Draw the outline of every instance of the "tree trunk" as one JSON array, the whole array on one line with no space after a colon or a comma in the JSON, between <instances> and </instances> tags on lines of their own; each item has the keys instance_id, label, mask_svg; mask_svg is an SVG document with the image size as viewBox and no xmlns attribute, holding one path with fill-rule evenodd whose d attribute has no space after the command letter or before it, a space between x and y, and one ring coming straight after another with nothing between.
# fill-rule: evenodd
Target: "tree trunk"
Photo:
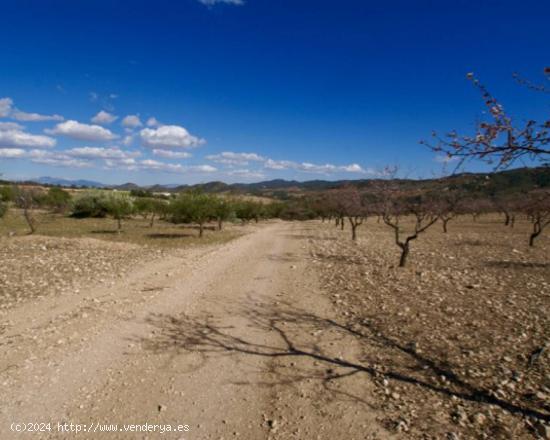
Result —
<instances>
[{"instance_id":1,"label":"tree trunk","mask_svg":"<svg viewBox=\"0 0 550 440\"><path fill-rule=\"evenodd\" d=\"M36 229L34 222L34 220L31 215L28 208L24 208L24 217L30 229L30 234L33 235Z\"/></svg>"},{"instance_id":2,"label":"tree trunk","mask_svg":"<svg viewBox=\"0 0 550 440\"><path fill-rule=\"evenodd\" d=\"M221 231L223 227L223 222L222 218L218 218L218 230Z\"/></svg>"},{"instance_id":3,"label":"tree trunk","mask_svg":"<svg viewBox=\"0 0 550 440\"><path fill-rule=\"evenodd\" d=\"M340 219L341 218L337 217L335 219L335 226L338 227L339 225Z\"/></svg>"},{"instance_id":4,"label":"tree trunk","mask_svg":"<svg viewBox=\"0 0 550 440\"><path fill-rule=\"evenodd\" d=\"M515 215L513 215L511 216L510 227L513 228L514 228L515 222Z\"/></svg>"},{"instance_id":5,"label":"tree trunk","mask_svg":"<svg viewBox=\"0 0 550 440\"><path fill-rule=\"evenodd\" d=\"M400 258L399 267L404 267L406 263L407 258L409 253L409 243L408 243L401 245L402 252Z\"/></svg>"},{"instance_id":6,"label":"tree trunk","mask_svg":"<svg viewBox=\"0 0 550 440\"><path fill-rule=\"evenodd\" d=\"M152 228L154 224L155 214L156 213L152 213L151 215L150 224L149 226Z\"/></svg>"},{"instance_id":7,"label":"tree trunk","mask_svg":"<svg viewBox=\"0 0 550 440\"><path fill-rule=\"evenodd\" d=\"M509 226L510 224L511 219L509 214L505 212L504 214L505 216L505 220L504 224L505 226Z\"/></svg>"},{"instance_id":8,"label":"tree trunk","mask_svg":"<svg viewBox=\"0 0 550 440\"><path fill-rule=\"evenodd\" d=\"M450 219L444 219L442 220L443 224L443 232L446 233L448 232L447 228L447 224L449 220Z\"/></svg>"},{"instance_id":9,"label":"tree trunk","mask_svg":"<svg viewBox=\"0 0 550 440\"><path fill-rule=\"evenodd\" d=\"M122 224L121 222L121 218L119 218L121 217L117 218L117 225L118 227L117 232L120 233L121 233Z\"/></svg>"},{"instance_id":10,"label":"tree trunk","mask_svg":"<svg viewBox=\"0 0 550 440\"><path fill-rule=\"evenodd\" d=\"M202 239L203 235L203 223L199 223L199 237L201 237Z\"/></svg>"},{"instance_id":11,"label":"tree trunk","mask_svg":"<svg viewBox=\"0 0 550 440\"><path fill-rule=\"evenodd\" d=\"M344 230L344 220L343 216L340 220L340 224L341 230Z\"/></svg>"},{"instance_id":12,"label":"tree trunk","mask_svg":"<svg viewBox=\"0 0 550 440\"><path fill-rule=\"evenodd\" d=\"M529 246L532 247L534 246L534 241L542 231L542 228L541 228L539 223L537 222L536 221L533 225L533 231L529 239Z\"/></svg>"}]
</instances>

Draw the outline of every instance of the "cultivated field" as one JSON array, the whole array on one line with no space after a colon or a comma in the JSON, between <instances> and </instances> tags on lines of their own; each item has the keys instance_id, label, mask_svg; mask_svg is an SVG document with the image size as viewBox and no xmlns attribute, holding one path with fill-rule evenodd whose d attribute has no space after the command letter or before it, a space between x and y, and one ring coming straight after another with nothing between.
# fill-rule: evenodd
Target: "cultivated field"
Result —
<instances>
[{"instance_id":1,"label":"cultivated field","mask_svg":"<svg viewBox=\"0 0 550 440\"><path fill-rule=\"evenodd\" d=\"M550 331L550 236L542 235L534 248L527 247L528 223L519 218L513 228L503 226L500 215L483 215L475 223L469 215L452 220L445 235L438 223L414 242L406 268L398 268L399 254L391 229L373 216L357 229L358 241L352 242L348 223L343 231L326 221L288 222L274 220L246 226L229 225L225 232L206 231L202 241L185 235L196 230L159 221L153 230L171 237L151 238L146 220L135 218L125 221L123 234L104 232L117 225L108 219L74 219L45 214L40 220L40 235L24 236L15 212L2 222L1 278L0 381L4 386L0 437L11 439L8 420L67 421L84 424L185 423L190 429L184 438L357 439L415 438L423 439L510 438L545 438L550 414L550 372L546 348ZM80 434L80 438L136 438L134 433ZM66 438L57 432L46 432L42 438Z\"/></svg>"}]
</instances>

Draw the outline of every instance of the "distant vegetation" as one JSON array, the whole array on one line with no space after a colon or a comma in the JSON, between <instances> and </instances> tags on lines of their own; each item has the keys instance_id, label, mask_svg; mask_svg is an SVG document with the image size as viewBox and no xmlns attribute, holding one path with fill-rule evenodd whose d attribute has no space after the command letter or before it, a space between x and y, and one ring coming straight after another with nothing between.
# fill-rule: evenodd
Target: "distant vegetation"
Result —
<instances>
[{"instance_id":1,"label":"distant vegetation","mask_svg":"<svg viewBox=\"0 0 550 440\"><path fill-rule=\"evenodd\" d=\"M420 180L389 178L343 182L327 182L319 181L300 184L293 182L288 191L283 191L283 181L278 181L272 185L275 191L267 184L256 184L264 187L264 191L255 191L259 187L251 185L253 196L227 191L220 193L206 192L205 188L221 190L228 186L223 184L195 186L176 193L157 192L147 189L134 187L127 191L108 189L77 190L31 185L0 185L0 217L4 217L11 207L22 216L30 234L40 229L39 213L48 212L52 214L80 219L114 219L116 226L111 231L122 234L126 220L143 218L152 230L159 220L164 224L193 225L198 231L197 236L202 238L206 229L222 230L226 222L239 223L258 222L265 219L302 220L323 219L342 229L348 224L351 239L356 241L361 227L371 216L388 226L401 253L399 265L405 266L411 250L411 243L420 238L424 232L439 223L444 234L451 230L455 217L469 215L475 221L482 215L489 213L501 213L504 226L513 227L517 219L527 220L531 225L531 232L527 240L530 246L534 246L537 240L550 223L550 167L525 168L485 174L472 174L466 173L435 179Z\"/></svg>"}]
</instances>

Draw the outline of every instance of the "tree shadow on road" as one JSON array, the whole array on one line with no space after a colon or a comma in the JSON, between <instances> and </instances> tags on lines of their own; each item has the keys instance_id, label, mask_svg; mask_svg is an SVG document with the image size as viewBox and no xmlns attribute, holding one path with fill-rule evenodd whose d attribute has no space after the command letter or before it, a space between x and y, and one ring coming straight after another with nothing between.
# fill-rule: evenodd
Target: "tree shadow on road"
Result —
<instances>
[{"instance_id":1,"label":"tree shadow on road","mask_svg":"<svg viewBox=\"0 0 550 440\"><path fill-rule=\"evenodd\" d=\"M364 375L379 380L386 379L417 386L441 395L498 407L508 412L544 421L550 421L550 415L546 408L498 397L492 391L475 385L455 372L452 365L429 354L420 353L412 346L385 335L382 329L366 319L344 322L319 316L297 308L288 303L268 304L258 303L253 306L240 307L226 312L245 319L254 336L259 332L276 336L268 339L278 341L274 343L260 342L266 339L242 335L242 330L223 324L212 316L196 317L187 316L151 315L147 321L157 329L155 337L142 340L143 348L162 354L175 351L199 354L206 359L222 356L249 356L282 359L301 359L299 366L283 362L273 364L271 373L277 380L269 385L291 384L306 379L319 380L326 390L365 403L359 394L332 388L334 382L351 376ZM393 358L392 365L378 365L375 360L368 360L368 352L384 351ZM344 344L357 344L360 354L351 359L340 357L338 348ZM308 367L303 367L305 360Z\"/></svg>"}]
</instances>

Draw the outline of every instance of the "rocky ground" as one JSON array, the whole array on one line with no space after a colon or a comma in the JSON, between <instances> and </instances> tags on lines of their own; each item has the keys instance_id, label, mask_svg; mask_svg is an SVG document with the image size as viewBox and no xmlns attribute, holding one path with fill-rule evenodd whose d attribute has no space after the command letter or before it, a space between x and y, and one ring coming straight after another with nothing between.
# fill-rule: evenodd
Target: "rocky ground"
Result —
<instances>
[{"instance_id":1,"label":"rocky ground","mask_svg":"<svg viewBox=\"0 0 550 440\"><path fill-rule=\"evenodd\" d=\"M496 217L486 217L475 223L466 218L449 223L449 234L443 234L438 224L413 243L408 268L397 268L399 253L390 229L371 218L360 231L358 243L351 242L349 226L343 232L326 223L315 229L309 239L312 261L319 269L323 285L345 321L360 337L364 357L361 365L370 371L376 385L377 407L384 412L383 422L386 427L406 434L407 438L438 439L503 438L550 438L550 238L542 236L534 249L526 247L528 224L519 224L513 229L504 227Z\"/></svg>"},{"instance_id":2,"label":"rocky ground","mask_svg":"<svg viewBox=\"0 0 550 440\"><path fill-rule=\"evenodd\" d=\"M367 440L411 439L549 439L550 395L549 341L550 329L550 238L543 235L533 250L526 246L527 224L519 222L514 229L502 227L497 218L485 217L476 222L462 218L449 224L449 234L443 234L438 224L414 242L407 268L397 268L399 253L390 230L372 218L358 230L359 240L352 243L348 224L343 231L322 222L268 222L248 227L239 239L197 247L169 248L85 238L11 236L0 239L0 382L3 387L0 408L0 439L20 439L10 428L12 422L74 422L88 426L142 423L184 423L191 428L185 439L239 438L280 440L309 438ZM72 436L51 430L40 438L161 438L157 435L80 433ZM180 440L181 434L166 434L162 438Z\"/></svg>"},{"instance_id":3,"label":"rocky ground","mask_svg":"<svg viewBox=\"0 0 550 440\"><path fill-rule=\"evenodd\" d=\"M81 239L51 238L38 235L34 236L0 237L0 265L3 269L0 273L0 313L9 309L23 302L53 295L74 294L91 285L112 283L114 279L121 278L138 262L145 258L155 259L163 256L164 251L159 249L148 249L141 246L125 243L114 243L102 240L85 238Z\"/></svg>"}]
</instances>

